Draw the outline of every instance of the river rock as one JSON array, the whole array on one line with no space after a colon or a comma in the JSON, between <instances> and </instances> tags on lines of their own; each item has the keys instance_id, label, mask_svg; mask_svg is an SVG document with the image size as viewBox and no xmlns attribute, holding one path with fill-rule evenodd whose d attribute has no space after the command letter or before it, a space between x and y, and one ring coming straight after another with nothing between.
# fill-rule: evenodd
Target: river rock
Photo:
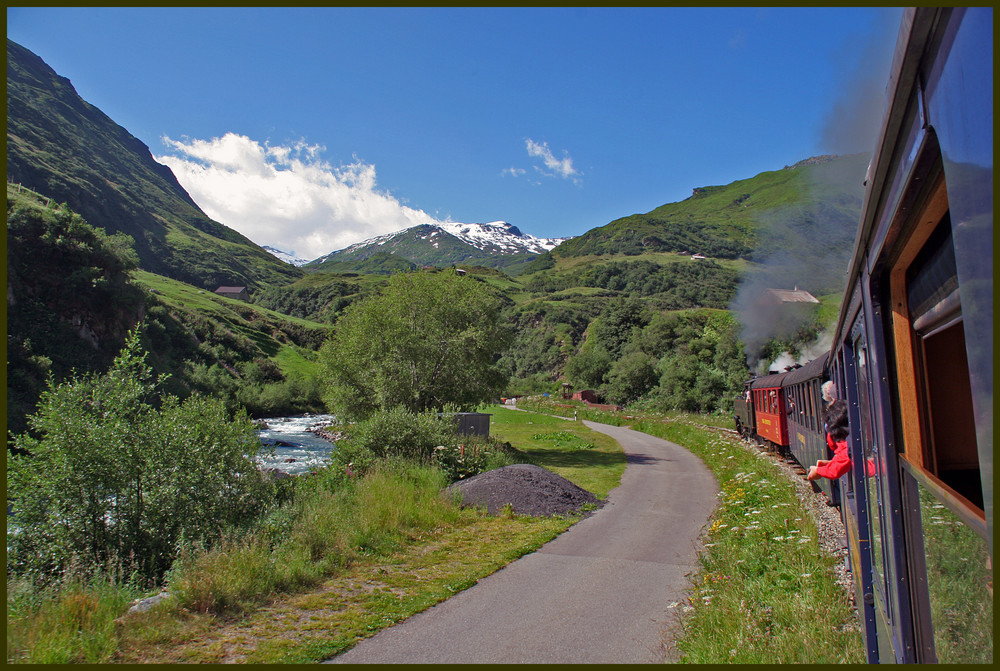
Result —
<instances>
[{"instance_id":1,"label":"river rock","mask_svg":"<svg viewBox=\"0 0 1000 671\"><path fill-rule=\"evenodd\" d=\"M128 613L141 613L149 611L156 605L170 596L168 591L165 590L153 596L136 600L129 609Z\"/></svg>"}]
</instances>

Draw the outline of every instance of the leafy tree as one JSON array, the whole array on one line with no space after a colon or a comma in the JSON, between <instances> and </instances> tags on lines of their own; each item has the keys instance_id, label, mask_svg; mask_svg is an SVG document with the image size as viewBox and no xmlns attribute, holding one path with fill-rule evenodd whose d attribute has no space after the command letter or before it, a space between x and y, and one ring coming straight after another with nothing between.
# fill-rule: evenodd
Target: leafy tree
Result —
<instances>
[{"instance_id":1,"label":"leafy tree","mask_svg":"<svg viewBox=\"0 0 1000 671\"><path fill-rule=\"evenodd\" d=\"M619 405L627 405L645 394L659 383L659 377L656 371L656 361L644 353L637 351L631 351L613 364L607 376L607 389L610 399Z\"/></svg>"},{"instance_id":2,"label":"leafy tree","mask_svg":"<svg viewBox=\"0 0 1000 671\"><path fill-rule=\"evenodd\" d=\"M591 327L593 336L600 345L604 347L612 358L618 358L627 342L633 337L634 333L646 325L649 319L645 317L643 303L637 297L613 299L602 312L599 319Z\"/></svg>"},{"instance_id":3,"label":"leafy tree","mask_svg":"<svg viewBox=\"0 0 1000 671\"><path fill-rule=\"evenodd\" d=\"M393 275L381 293L348 306L338 321L334 333L320 350L319 362L327 378L326 400L331 411L344 419L365 418L377 410L400 406L412 412L439 410L449 403L468 410L499 395L507 378L495 362L511 341L511 334L499 317L500 300L486 284L473 278L445 271Z\"/></svg>"},{"instance_id":4,"label":"leafy tree","mask_svg":"<svg viewBox=\"0 0 1000 671\"><path fill-rule=\"evenodd\" d=\"M656 370L660 373L659 385L652 394L655 398L654 405L668 409L676 409L694 412L709 412L728 409L730 400L741 388L743 382L749 374L739 337L739 324L730 313L698 310L662 315L653 320L636 341L636 346L659 360Z\"/></svg>"},{"instance_id":5,"label":"leafy tree","mask_svg":"<svg viewBox=\"0 0 1000 671\"><path fill-rule=\"evenodd\" d=\"M596 345L588 341L577 355L572 357L566 364L565 375L575 387L597 389L602 386L613 362L611 356L603 346Z\"/></svg>"},{"instance_id":6,"label":"leafy tree","mask_svg":"<svg viewBox=\"0 0 1000 671\"><path fill-rule=\"evenodd\" d=\"M110 563L155 580L170 566L180 541L210 543L224 528L254 519L271 500L271 487L253 460L261 446L253 426L244 413L232 419L221 401L196 395L181 402L169 396L157 407L157 389L162 379L155 377L140 348L138 331L133 331L108 372L49 385L29 423L39 437L22 434L16 438L18 448L27 453L9 458L7 486L19 532L8 536L8 565L16 571L37 571L50 576L76 559L91 567Z\"/></svg>"}]
</instances>

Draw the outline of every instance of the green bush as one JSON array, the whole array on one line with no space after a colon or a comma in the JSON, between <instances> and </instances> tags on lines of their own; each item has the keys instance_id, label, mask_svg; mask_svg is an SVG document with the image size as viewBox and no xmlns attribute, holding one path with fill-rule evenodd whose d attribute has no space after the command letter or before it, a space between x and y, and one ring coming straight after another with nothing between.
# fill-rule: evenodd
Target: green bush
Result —
<instances>
[{"instance_id":1,"label":"green bush","mask_svg":"<svg viewBox=\"0 0 1000 671\"><path fill-rule=\"evenodd\" d=\"M334 456L343 464L352 463L357 470L368 470L378 459L399 458L416 462L431 463L435 446L451 444L456 440L454 426L451 420L439 416L435 413L413 413L401 407L377 412L367 420L351 425L348 440L340 442Z\"/></svg>"},{"instance_id":2,"label":"green bush","mask_svg":"<svg viewBox=\"0 0 1000 671\"><path fill-rule=\"evenodd\" d=\"M400 407L386 411L380 411L367 420L348 427L349 439L339 442L333 458L336 463L330 470L338 474L362 474L387 464L404 464L430 466L440 469L450 482L514 463L517 452L511 445L491 437L456 434L454 421L446 415L441 417L436 413L411 413ZM334 486L341 486L338 480Z\"/></svg>"},{"instance_id":3,"label":"green bush","mask_svg":"<svg viewBox=\"0 0 1000 671\"><path fill-rule=\"evenodd\" d=\"M434 459L452 482L518 462L517 452L510 443L501 441L493 437L473 436L458 436L456 442L440 445L434 448Z\"/></svg>"},{"instance_id":4,"label":"green bush","mask_svg":"<svg viewBox=\"0 0 1000 671\"><path fill-rule=\"evenodd\" d=\"M19 531L8 536L8 568L16 573L37 572L40 577L55 575L76 558L86 566L113 566L136 571L149 580L157 580L173 561L179 540L212 542L226 527L243 525L257 518L273 499L273 485L263 477L254 459L261 447L255 428L244 412L233 417L219 400L195 395L181 402L174 397L158 398L156 391L163 378L155 378L140 348L138 331L133 331L109 371L50 386L42 395L38 412L28 419L35 435L21 434L15 440L20 454L9 459L7 486Z\"/></svg>"}]
</instances>

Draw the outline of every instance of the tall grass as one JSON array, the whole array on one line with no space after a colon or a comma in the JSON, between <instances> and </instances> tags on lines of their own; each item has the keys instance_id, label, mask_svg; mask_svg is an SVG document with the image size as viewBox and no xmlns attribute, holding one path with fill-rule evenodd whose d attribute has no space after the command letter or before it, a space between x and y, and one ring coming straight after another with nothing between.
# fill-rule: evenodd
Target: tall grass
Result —
<instances>
[{"instance_id":1,"label":"tall grass","mask_svg":"<svg viewBox=\"0 0 1000 671\"><path fill-rule=\"evenodd\" d=\"M268 599L277 591L290 591L313 585L356 558L366 555L383 555L393 551L414 532L454 521L460 509L439 493L448 484L443 473L437 468L384 459L362 477L354 478L331 470L317 477L295 501L286 533L276 542L271 533L258 532L246 537L227 539L209 551L188 550L183 553L171 571L168 582L179 607L196 612L232 613L244 611Z\"/></svg>"},{"instance_id":2,"label":"tall grass","mask_svg":"<svg viewBox=\"0 0 1000 671\"><path fill-rule=\"evenodd\" d=\"M270 515L254 532L226 536L207 550L197 545L186 546L165 578L170 597L156 610L230 615L243 613L279 594L315 585L360 556L389 554L418 531L454 523L461 509L439 492L448 484L445 474L437 468L386 460L360 478L332 469L305 481L294 501ZM25 580L7 580L7 662L57 663L78 662L98 663L110 661L118 648L120 632L114 624L139 594L139 589L100 578L89 580L71 576L58 585L43 590ZM137 632L136 638L156 639L152 632Z\"/></svg>"},{"instance_id":3,"label":"tall grass","mask_svg":"<svg viewBox=\"0 0 1000 671\"><path fill-rule=\"evenodd\" d=\"M27 580L7 579L7 662L51 664L82 663L103 663L109 661L117 648L117 636L115 620L126 610L138 591L132 586L103 577L87 579L71 572L62 582L40 589Z\"/></svg>"}]
</instances>

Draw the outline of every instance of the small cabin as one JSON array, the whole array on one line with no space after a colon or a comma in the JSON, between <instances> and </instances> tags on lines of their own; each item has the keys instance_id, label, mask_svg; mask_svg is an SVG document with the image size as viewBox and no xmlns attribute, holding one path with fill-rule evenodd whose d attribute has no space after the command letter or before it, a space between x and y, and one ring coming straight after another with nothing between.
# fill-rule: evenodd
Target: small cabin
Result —
<instances>
[{"instance_id":1,"label":"small cabin","mask_svg":"<svg viewBox=\"0 0 1000 671\"><path fill-rule=\"evenodd\" d=\"M244 286L220 286L213 292L219 295L243 301L249 301L249 294L247 288Z\"/></svg>"},{"instance_id":2,"label":"small cabin","mask_svg":"<svg viewBox=\"0 0 1000 671\"><path fill-rule=\"evenodd\" d=\"M598 397L596 391L587 389L588 390L584 390L578 391L573 394L573 400L579 400L584 401L590 403L598 403Z\"/></svg>"}]
</instances>

